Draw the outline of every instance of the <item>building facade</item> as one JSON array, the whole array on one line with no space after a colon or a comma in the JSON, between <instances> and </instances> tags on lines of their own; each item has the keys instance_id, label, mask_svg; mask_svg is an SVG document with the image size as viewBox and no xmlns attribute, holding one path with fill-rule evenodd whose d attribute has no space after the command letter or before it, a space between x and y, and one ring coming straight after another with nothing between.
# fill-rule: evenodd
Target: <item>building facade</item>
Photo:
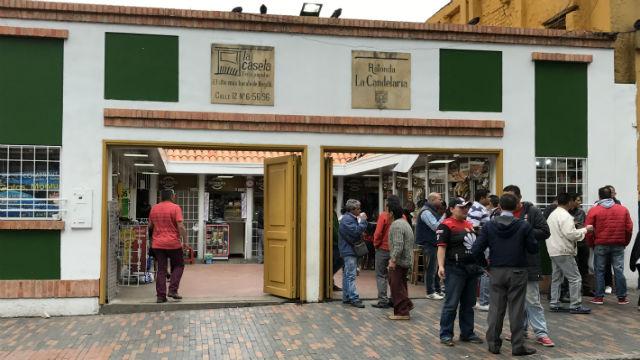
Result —
<instances>
[{"instance_id":1,"label":"building facade","mask_svg":"<svg viewBox=\"0 0 640 360\"><path fill-rule=\"evenodd\" d=\"M265 232L283 216L281 229L294 248L277 259L265 259L265 267L273 276L273 282L289 283L286 294L270 288L268 292L313 303L326 297L327 221L329 170L324 163L328 153L365 153L482 155L491 158L494 193L507 184L519 184L526 199L544 205L560 191L583 191L587 203L596 199L599 186L613 182L622 200L635 198L637 179L629 174L636 172L635 135L630 119L635 115L635 86L614 83L614 39L608 35L550 30L534 30L309 18L198 11L2 0L0 4L0 142L0 230L0 316L33 315L45 311L52 315L96 313L108 299L110 201L122 192L115 178L123 176L112 150L119 147L194 148L220 150L279 151L293 154L288 160L265 162L265 174L284 181L272 189L265 179L265 204L278 193L281 204L265 210Z\"/></svg>"}]
</instances>

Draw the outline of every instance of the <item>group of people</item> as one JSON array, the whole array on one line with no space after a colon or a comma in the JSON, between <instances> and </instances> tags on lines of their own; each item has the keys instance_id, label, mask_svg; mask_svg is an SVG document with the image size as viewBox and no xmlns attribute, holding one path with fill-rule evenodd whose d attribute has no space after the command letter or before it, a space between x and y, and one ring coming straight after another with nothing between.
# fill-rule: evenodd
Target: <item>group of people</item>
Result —
<instances>
[{"instance_id":1,"label":"group of people","mask_svg":"<svg viewBox=\"0 0 640 360\"><path fill-rule=\"evenodd\" d=\"M474 308L488 311L488 329L485 337L490 353L500 354L504 318L508 307L511 333L504 338L512 343L512 355L531 355L537 351L524 345L529 325L533 330L536 343L550 348L555 345L550 337L540 296L541 265L539 251L544 244L551 260L552 276L549 307L551 311L575 314L589 314L592 310L582 304L582 293L587 288L590 250L594 255L595 287L591 304L604 304L606 274L613 267L617 304L628 304L626 280L623 271L624 249L630 243L633 226L628 209L621 205L612 186L599 188L599 199L587 214L581 208L578 194L560 193L555 202L543 212L531 203L523 201L519 186L510 185L504 188L500 197L490 194L485 190L476 190L474 203L457 197L444 206L440 194L430 193L415 217L415 237L410 221L403 212L398 196L389 196L384 211L379 215L374 236L376 277L378 290L378 301L373 307L394 309L391 320L408 320L413 304L408 297L406 277L412 261L413 248L420 246L424 257L424 277L427 299L444 300L440 320L440 342L448 346L454 346L454 320L459 317L460 341L481 344L485 342L474 331ZM347 215L339 223L339 251L344 262L343 289L343 303L360 308L365 307L356 291L357 247L367 226L367 215L360 211L360 203L353 199L346 202ZM640 246L636 240L630 263L632 270L640 269ZM564 284L568 290L568 300L563 293ZM387 282L392 293L387 298ZM476 304L476 293L480 295Z\"/></svg>"}]
</instances>

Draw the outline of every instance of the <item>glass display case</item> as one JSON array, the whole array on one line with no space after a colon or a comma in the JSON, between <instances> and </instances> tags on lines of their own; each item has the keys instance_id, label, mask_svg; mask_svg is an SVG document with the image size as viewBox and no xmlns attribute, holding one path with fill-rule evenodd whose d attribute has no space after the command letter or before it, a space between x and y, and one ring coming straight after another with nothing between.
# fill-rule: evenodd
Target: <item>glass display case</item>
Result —
<instances>
[{"instance_id":1,"label":"glass display case","mask_svg":"<svg viewBox=\"0 0 640 360\"><path fill-rule=\"evenodd\" d=\"M223 259L225 260L229 258L230 248L230 225L225 223L215 224L205 224L205 263L210 259Z\"/></svg>"}]
</instances>

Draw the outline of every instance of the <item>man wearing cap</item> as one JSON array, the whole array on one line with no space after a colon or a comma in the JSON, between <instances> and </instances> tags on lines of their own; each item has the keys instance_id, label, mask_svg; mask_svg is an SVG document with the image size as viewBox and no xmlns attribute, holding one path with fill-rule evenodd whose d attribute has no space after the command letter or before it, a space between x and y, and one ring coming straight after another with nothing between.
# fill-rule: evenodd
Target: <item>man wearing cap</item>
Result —
<instances>
[{"instance_id":1,"label":"man wearing cap","mask_svg":"<svg viewBox=\"0 0 640 360\"><path fill-rule=\"evenodd\" d=\"M438 248L437 255L439 277L445 279L445 300L442 310L440 322L440 342L447 346L454 346L454 323L458 307L459 310L460 341L480 344L484 342L474 333L474 312L473 307L476 302L476 288L477 280L482 272L471 252L471 248L476 238L472 222L466 220L471 203L461 198L452 198L446 211L446 219L437 227L437 244Z\"/></svg>"}]
</instances>

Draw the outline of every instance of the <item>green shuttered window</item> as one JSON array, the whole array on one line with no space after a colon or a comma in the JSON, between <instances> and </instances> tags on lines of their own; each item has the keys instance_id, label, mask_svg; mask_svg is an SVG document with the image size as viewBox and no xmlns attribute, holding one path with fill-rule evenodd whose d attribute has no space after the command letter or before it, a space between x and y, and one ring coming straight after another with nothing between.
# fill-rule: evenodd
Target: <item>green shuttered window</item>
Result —
<instances>
[{"instance_id":1,"label":"green shuttered window","mask_svg":"<svg viewBox=\"0 0 640 360\"><path fill-rule=\"evenodd\" d=\"M0 131L0 144L62 145L62 102L63 80L63 49L64 39L43 39L0 36L0 123L3 127Z\"/></svg>"},{"instance_id":2,"label":"green shuttered window","mask_svg":"<svg viewBox=\"0 0 640 360\"><path fill-rule=\"evenodd\" d=\"M158 101L177 102L179 97L178 82L179 77L178 62L178 36L113 33L107 33L105 40L105 99Z\"/></svg>"},{"instance_id":3,"label":"green shuttered window","mask_svg":"<svg viewBox=\"0 0 640 360\"><path fill-rule=\"evenodd\" d=\"M0 280L49 279L60 279L60 231L0 231L0 275Z\"/></svg>"},{"instance_id":4,"label":"green shuttered window","mask_svg":"<svg viewBox=\"0 0 640 360\"><path fill-rule=\"evenodd\" d=\"M440 49L440 80L439 107L440 111L455 111L502 112L502 53L498 51L483 51Z\"/></svg>"},{"instance_id":5,"label":"green shuttered window","mask_svg":"<svg viewBox=\"0 0 640 360\"><path fill-rule=\"evenodd\" d=\"M587 64L581 63L573 63L538 61L535 65L535 133L536 157L579 157L586 158L588 154L587 135Z\"/></svg>"}]
</instances>

